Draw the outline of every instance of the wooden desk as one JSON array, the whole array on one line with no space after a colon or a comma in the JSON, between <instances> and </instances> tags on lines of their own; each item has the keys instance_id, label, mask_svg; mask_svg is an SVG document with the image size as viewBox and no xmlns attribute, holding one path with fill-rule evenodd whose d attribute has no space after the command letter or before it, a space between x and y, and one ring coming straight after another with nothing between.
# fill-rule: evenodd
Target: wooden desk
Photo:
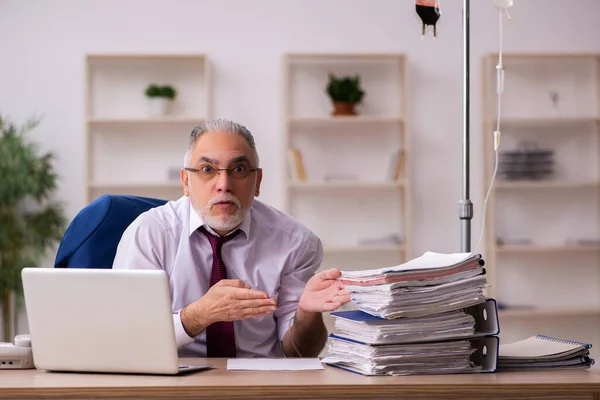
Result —
<instances>
[{"instance_id":1,"label":"wooden desk","mask_svg":"<svg viewBox=\"0 0 600 400\"><path fill-rule=\"evenodd\" d=\"M365 377L330 367L317 371L273 371L269 372L247 371L227 371L225 359L193 359L197 363L212 362L216 369L180 376L156 376L66 373L56 373L33 370L0 370L0 398L20 399L25 398L57 398L66 399L99 398L192 399L412 399L546 399L580 399L600 400L600 375L586 371L563 371L458 375L384 377Z\"/></svg>"}]
</instances>

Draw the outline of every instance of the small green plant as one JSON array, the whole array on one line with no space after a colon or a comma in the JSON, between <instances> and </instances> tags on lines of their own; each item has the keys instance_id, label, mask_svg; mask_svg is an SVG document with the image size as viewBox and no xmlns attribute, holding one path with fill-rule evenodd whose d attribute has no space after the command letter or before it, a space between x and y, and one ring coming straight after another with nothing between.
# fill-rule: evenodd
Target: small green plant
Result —
<instances>
[{"instance_id":1,"label":"small green plant","mask_svg":"<svg viewBox=\"0 0 600 400\"><path fill-rule=\"evenodd\" d=\"M357 104L361 103L366 93L360 88L360 79L359 75L338 77L330 73L329 76L329 81L326 90L332 102L336 103Z\"/></svg>"},{"instance_id":2,"label":"small green plant","mask_svg":"<svg viewBox=\"0 0 600 400\"><path fill-rule=\"evenodd\" d=\"M161 86L154 84L150 84L146 89L145 93L147 97L152 98L166 98L172 100L176 99L177 93L176 89L169 85L165 85Z\"/></svg>"}]
</instances>

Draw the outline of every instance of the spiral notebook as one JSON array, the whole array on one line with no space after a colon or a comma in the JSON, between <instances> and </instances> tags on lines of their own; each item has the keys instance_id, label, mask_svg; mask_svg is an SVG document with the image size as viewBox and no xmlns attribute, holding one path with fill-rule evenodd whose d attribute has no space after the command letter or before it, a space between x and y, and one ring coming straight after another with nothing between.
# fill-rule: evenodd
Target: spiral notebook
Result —
<instances>
[{"instance_id":1,"label":"spiral notebook","mask_svg":"<svg viewBox=\"0 0 600 400\"><path fill-rule=\"evenodd\" d=\"M499 347L498 360L498 370L531 370L565 368L569 369L578 368L588 368L594 364L594 360L589 356L589 349L593 346L590 344L573 341L542 335L535 335L525 339L514 343L502 344Z\"/></svg>"}]
</instances>

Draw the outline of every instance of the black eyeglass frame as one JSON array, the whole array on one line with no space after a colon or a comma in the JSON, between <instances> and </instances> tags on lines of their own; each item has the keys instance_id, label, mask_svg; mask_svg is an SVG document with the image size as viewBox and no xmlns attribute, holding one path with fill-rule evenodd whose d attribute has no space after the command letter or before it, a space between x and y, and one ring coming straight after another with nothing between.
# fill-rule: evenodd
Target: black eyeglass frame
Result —
<instances>
[{"instance_id":1,"label":"black eyeglass frame","mask_svg":"<svg viewBox=\"0 0 600 400\"><path fill-rule=\"evenodd\" d=\"M228 177L231 177L232 172L235 167L229 168L218 168L210 167L212 168L216 171L216 175L214 176L218 176L220 173L220 171L227 171ZM202 169L198 169L189 167L184 167L185 170L192 172L202 172ZM255 172L261 169L262 168L250 168L246 171L248 171L248 175L247 175L240 179L244 179L248 177L250 172Z\"/></svg>"}]
</instances>

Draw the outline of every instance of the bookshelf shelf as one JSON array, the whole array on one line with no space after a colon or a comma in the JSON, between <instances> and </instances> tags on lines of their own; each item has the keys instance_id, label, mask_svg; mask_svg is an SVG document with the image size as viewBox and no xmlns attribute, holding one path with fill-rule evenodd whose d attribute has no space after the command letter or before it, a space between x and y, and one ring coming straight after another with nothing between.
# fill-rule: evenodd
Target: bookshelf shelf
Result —
<instances>
[{"instance_id":1,"label":"bookshelf shelf","mask_svg":"<svg viewBox=\"0 0 600 400\"><path fill-rule=\"evenodd\" d=\"M550 127L554 128L558 127L565 128L581 125L591 125L600 123L600 118L593 116L582 116L580 117L570 117L572 118L564 117L542 118L510 118L501 120L501 127L506 128L545 128ZM498 121L493 119L492 123L495 125Z\"/></svg>"},{"instance_id":2,"label":"bookshelf shelf","mask_svg":"<svg viewBox=\"0 0 600 400\"><path fill-rule=\"evenodd\" d=\"M289 123L292 125L304 125L311 126L315 125L337 127L341 127L354 124L358 125L363 124L400 124L404 123L404 119L401 117L373 116L363 116L357 115L359 116L315 117L304 117L290 118Z\"/></svg>"},{"instance_id":3,"label":"bookshelf shelf","mask_svg":"<svg viewBox=\"0 0 600 400\"><path fill-rule=\"evenodd\" d=\"M106 193L125 195L134 195L146 197L152 197L164 199L176 199L183 196L183 189L181 183L169 182L162 183L156 182L141 182L139 183L93 183L88 186L88 192L91 198L94 198Z\"/></svg>"},{"instance_id":4,"label":"bookshelf shelf","mask_svg":"<svg viewBox=\"0 0 600 400\"><path fill-rule=\"evenodd\" d=\"M567 253L590 252L600 252L600 245L498 245L495 250L499 253L509 254L528 253L538 254L559 253Z\"/></svg>"},{"instance_id":5,"label":"bookshelf shelf","mask_svg":"<svg viewBox=\"0 0 600 400\"><path fill-rule=\"evenodd\" d=\"M166 117L164 118L92 118L88 119L88 124L99 125L135 125L158 124L177 124L196 125L205 121L207 119L203 118L177 117Z\"/></svg>"},{"instance_id":6,"label":"bookshelf shelf","mask_svg":"<svg viewBox=\"0 0 600 400\"><path fill-rule=\"evenodd\" d=\"M567 308L525 309L510 309L500 310L498 314L500 319L505 318L523 318L546 317L552 318L560 316L568 317L591 316L593 317L600 316L600 307L574 307L572 308Z\"/></svg>"},{"instance_id":7,"label":"bookshelf shelf","mask_svg":"<svg viewBox=\"0 0 600 400\"><path fill-rule=\"evenodd\" d=\"M332 245L325 248L325 257L322 268L335 267L357 269L371 268L375 265L398 264L410 259L411 240L410 129L408 119L408 70L406 56L402 54L344 53L294 53L284 55L283 64L284 84L283 88L284 104L283 128L285 133L284 147L287 168L284 177L284 210L314 231L323 241ZM355 115L332 115L333 104L326 91L330 73L340 77L360 75L360 87L365 91L365 96ZM400 237L403 243L396 245L370 246L336 245L332 243L359 243L362 237L375 238L384 235Z\"/></svg>"},{"instance_id":8,"label":"bookshelf shelf","mask_svg":"<svg viewBox=\"0 0 600 400\"><path fill-rule=\"evenodd\" d=\"M103 194L114 193L155 197L173 200L181 196L181 185L178 181L170 182L182 166L186 138L194 126L210 118L212 90L210 62L205 54L183 53L179 54L167 53L126 53L122 54L90 54L85 56L86 76L85 138L86 172L85 198L88 203ZM151 84L170 85L178 92L168 112L160 113L153 108L145 94L146 88Z\"/></svg>"},{"instance_id":9,"label":"bookshelf shelf","mask_svg":"<svg viewBox=\"0 0 600 400\"><path fill-rule=\"evenodd\" d=\"M145 183L90 183L89 186L91 189L107 191L116 190L122 191L125 190L130 190L135 191L139 189L155 189L160 190L179 189L183 190L181 182L164 182L166 183L153 182Z\"/></svg>"},{"instance_id":10,"label":"bookshelf shelf","mask_svg":"<svg viewBox=\"0 0 600 400\"><path fill-rule=\"evenodd\" d=\"M345 253L380 253L384 252L393 253L399 253L407 251L405 245L384 245L378 246L357 245L353 246L324 246L324 252L328 254Z\"/></svg>"},{"instance_id":11,"label":"bookshelf shelf","mask_svg":"<svg viewBox=\"0 0 600 400\"><path fill-rule=\"evenodd\" d=\"M552 188L561 189L593 188L600 188L600 182L596 181L578 181L556 180L548 180L546 181L499 181L495 183L494 187L499 190L502 189L554 189Z\"/></svg>"},{"instance_id":12,"label":"bookshelf shelf","mask_svg":"<svg viewBox=\"0 0 600 400\"><path fill-rule=\"evenodd\" d=\"M401 55L394 53L288 53L286 58L300 62L304 62L329 63L333 61L339 62L345 64L363 61L368 63L386 61L396 61Z\"/></svg>"},{"instance_id":13,"label":"bookshelf shelf","mask_svg":"<svg viewBox=\"0 0 600 400\"><path fill-rule=\"evenodd\" d=\"M288 184L289 189L302 190L323 190L346 189L399 189L405 187L406 183L405 181L391 182L385 182L347 181L349 182L341 181L336 182L332 181L330 182L292 182Z\"/></svg>"},{"instance_id":14,"label":"bookshelf shelf","mask_svg":"<svg viewBox=\"0 0 600 400\"><path fill-rule=\"evenodd\" d=\"M101 62L113 60L131 60L154 61L160 61L160 62L172 60L198 60L203 61L207 58L204 54L182 53L94 53L86 55L89 61L99 61Z\"/></svg>"}]
</instances>

